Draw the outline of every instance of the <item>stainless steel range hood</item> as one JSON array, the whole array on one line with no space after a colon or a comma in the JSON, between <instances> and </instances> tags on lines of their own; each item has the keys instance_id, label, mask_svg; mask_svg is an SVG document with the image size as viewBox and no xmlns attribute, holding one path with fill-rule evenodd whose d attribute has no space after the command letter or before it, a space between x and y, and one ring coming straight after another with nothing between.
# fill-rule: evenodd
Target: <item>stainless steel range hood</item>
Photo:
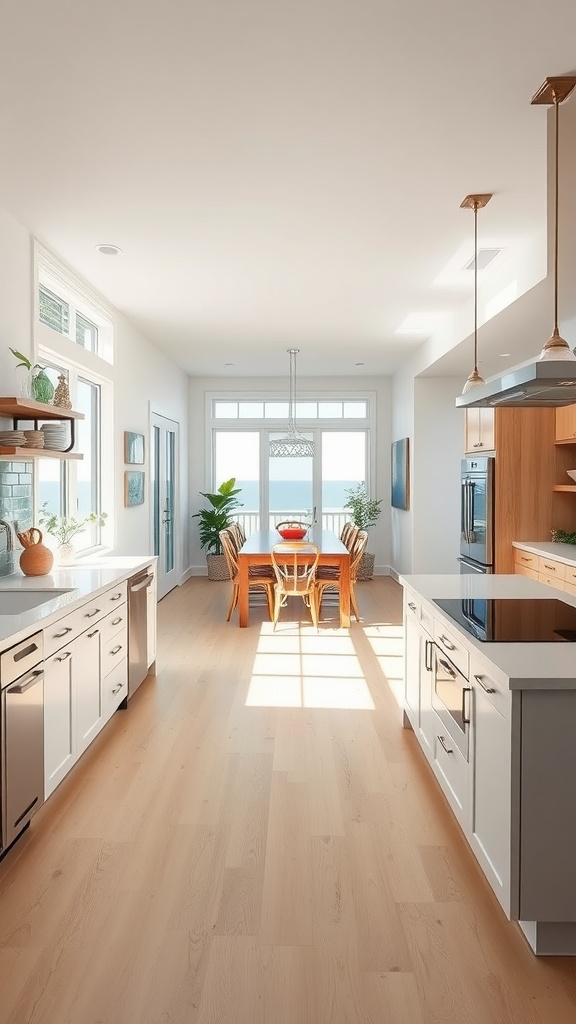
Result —
<instances>
[{"instance_id":1,"label":"stainless steel range hood","mask_svg":"<svg viewBox=\"0 0 576 1024\"><path fill-rule=\"evenodd\" d=\"M576 363L569 360L544 360L534 359L507 370L456 398L456 406L466 408L509 407L555 407L576 404Z\"/></svg>"}]
</instances>

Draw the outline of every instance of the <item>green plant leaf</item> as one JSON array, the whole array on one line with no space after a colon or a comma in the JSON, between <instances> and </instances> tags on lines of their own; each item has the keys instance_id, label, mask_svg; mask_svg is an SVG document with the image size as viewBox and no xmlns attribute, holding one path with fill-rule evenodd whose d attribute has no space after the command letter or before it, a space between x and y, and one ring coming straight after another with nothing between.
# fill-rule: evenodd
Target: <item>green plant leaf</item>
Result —
<instances>
[{"instance_id":1,"label":"green plant leaf","mask_svg":"<svg viewBox=\"0 0 576 1024\"><path fill-rule=\"evenodd\" d=\"M14 356L21 361L16 365L21 366L25 366L29 371L32 367L31 361L24 354L13 348L9 346L9 349Z\"/></svg>"}]
</instances>

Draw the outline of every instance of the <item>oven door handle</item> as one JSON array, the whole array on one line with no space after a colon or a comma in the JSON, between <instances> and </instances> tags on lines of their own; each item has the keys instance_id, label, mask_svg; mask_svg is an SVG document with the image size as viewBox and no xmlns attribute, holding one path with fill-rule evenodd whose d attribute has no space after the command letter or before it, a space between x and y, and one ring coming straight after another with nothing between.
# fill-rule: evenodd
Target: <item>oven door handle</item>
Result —
<instances>
[{"instance_id":1,"label":"oven door handle","mask_svg":"<svg viewBox=\"0 0 576 1024\"><path fill-rule=\"evenodd\" d=\"M463 541L468 542L467 531L467 481L462 481L461 488L461 537Z\"/></svg>"},{"instance_id":2,"label":"oven door handle","mask_svg":"<svg viewBox=\"0 0 576 1024\"><path fill-rule=\"evenodd\" d=\"M466 695L471 693L471 687L462 687L462 721L464 725L470 725L470 718L469 699Z\"/></svg>"}]
</instances>

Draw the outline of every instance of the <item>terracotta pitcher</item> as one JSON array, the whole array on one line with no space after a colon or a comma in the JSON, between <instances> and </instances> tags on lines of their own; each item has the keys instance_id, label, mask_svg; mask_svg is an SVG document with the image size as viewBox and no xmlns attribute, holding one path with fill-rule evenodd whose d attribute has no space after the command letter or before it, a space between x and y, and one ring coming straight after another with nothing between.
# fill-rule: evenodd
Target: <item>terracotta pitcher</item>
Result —
<instances>
[{"instance_id":1,"label":"terracotta pitcher","mask_svg":"<svg viewBox=\"0 0 576 1024\"><path fill-rule=\"evenodd\" d=\"M37 528L32 528L16 535L24 548L19 560L21 570L25 575L38 576L49 574L53 564L53 552L42 543L43 533Z\"/></svg>"}]
</instances>

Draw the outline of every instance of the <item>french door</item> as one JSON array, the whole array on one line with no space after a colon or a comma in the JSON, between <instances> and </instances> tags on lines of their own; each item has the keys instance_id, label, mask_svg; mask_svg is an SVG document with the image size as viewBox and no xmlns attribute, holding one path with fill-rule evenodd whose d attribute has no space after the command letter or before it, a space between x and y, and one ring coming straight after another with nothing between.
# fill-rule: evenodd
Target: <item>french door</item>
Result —
<instances>
[{"instance_id":1,"label":"french door","mask_svg":"<svg viewBox=\"0 0 576 1024\"><path fill-rule=\"evenodd\" d=\"M151 494L153 550L158 557L157 574L157 593L158 601L178 584L179 570L177 553L178 549L179 525L177 512L178 474L179 424L157 413L151 413L150 471L151 475Z\"/></svg>"}]
</instances>

